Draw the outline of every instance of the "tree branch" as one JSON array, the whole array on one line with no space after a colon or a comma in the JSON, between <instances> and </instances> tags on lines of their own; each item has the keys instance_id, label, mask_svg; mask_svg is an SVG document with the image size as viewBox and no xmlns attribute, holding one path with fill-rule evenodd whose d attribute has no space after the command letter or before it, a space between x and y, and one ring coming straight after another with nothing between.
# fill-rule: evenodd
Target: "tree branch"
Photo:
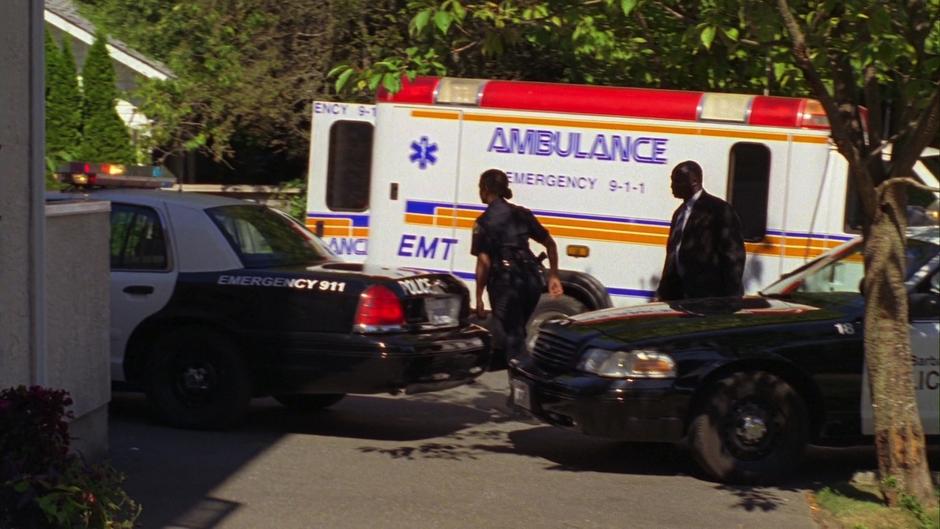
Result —
<instances>
[{"instance_id":1,"label":"tree branch","mask_svg":"<svg viewBox=\"0 0 940 529\"><path fill-rule=\"evenodd\" d=\"M874 64L870 64L865 67L863 72L865 101L869 111L868 116L869 128L868 126L869 146L874 146L880 151L882 143L883 119L880 91L877 76L877 69Z\"/></svg>"},{"instance_id":2,"label":"tree branch","mask_svg":"<svg viewBox=\"0 0 940 529\"><path fill-rule=\"evenodd\" d=\"M883 194L888 191L888 189L894 186L903 184L925 191L937 193L940 193L940 188L928 186L911 177L892 177L883 182L876 187L876 191L880 199Z\"/></svg>"},{"instance_id":3,"label":"tree branch","mask_svg":"<svg viewBox=\"0 0 940 529\"><path fill-rule=\"evenodd\" d=\"M694 24L698 22L698 20L683 13L659 1L653 3L664 11L670 14L675 18L684 22L688 24Z\"/></svg>"},{"instance_id":4,"label":"tree branch","mask_svg":"<svg viewBox=\"0 0 940 529\"><path fill-rule=\"evenodd\" d=\"M854 160L849 161L859 164L862 162L860 154L851 143L851 139L845 135L845 131L849 128L838 107L835 100L826 87L809 56L805 36L798 22L791 11L787 0L778 0L778 10L791 37L793 54L798 66L803 73L814 94L818 98L825 109L831 124L831 128L834 140L854 156Z\"/></svg>"}]
</instances>

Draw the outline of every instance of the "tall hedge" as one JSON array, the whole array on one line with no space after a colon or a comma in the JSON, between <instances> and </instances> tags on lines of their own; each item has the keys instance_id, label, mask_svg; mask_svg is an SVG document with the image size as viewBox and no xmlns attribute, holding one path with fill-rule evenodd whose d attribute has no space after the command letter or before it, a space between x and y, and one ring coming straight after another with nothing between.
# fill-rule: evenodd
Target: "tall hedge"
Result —
<instances>
[{"instance_id":1,"label":"tall hedge","mask_svg":"<svg viewBox=\"0 0 940 529\"><path fill-rule=\"evenodd\" d=\"M115 71L106 48L106 38L102 33L98 33L89 51L82 73L82 82L84 98L83 113L83 139L79 155L82 161L95 162L130 163L134 162L134 153L127 128L115 110L117 95Z\"/></svg>"},{"instance_id":2,"label":"tall hedge","mask_svg":"<svg viewBox=\"0 0 940 529\"><path fill-rule=\"evenodd\" d=\"M59 163L75 156L81 143L81 110L82 101L79 89L75 64L67 38L63 40L61 49L47 31L45 38L46 70L46 109L45 113L46 133L46 156L51 162Z\"/></svg>"}]
</instances>

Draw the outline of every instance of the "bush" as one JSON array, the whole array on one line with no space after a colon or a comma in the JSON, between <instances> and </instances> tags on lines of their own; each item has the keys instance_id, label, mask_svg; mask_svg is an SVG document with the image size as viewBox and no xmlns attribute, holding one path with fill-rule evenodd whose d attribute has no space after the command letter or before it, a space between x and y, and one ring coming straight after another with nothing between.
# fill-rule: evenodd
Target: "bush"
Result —
<instances>
[{"instance_id":1,"label":"bush","mask_svg":"<svg viewBox=\"0 0 940 529\"><path fill-rule=\"evenodd\" d=\"M73 403L66 391L20 386L0 391L0 529L13 528L24 529L83 528L107 529L132 528L140 510L121 488L124 477L107 464L88 465L79 455L69 453L68 421L73 414L65 408Z\"/></svg>"}]
</instances>

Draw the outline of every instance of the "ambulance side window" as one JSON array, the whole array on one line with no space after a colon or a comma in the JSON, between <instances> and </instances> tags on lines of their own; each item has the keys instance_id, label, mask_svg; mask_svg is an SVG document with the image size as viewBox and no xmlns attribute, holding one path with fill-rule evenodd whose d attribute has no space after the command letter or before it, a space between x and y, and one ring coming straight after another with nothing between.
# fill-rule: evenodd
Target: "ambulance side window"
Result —
<instances>
[{"instance_id":1,"label":"ambulance side window","mask_svg":"<svg viewBox=\"0 0 940 529\"><path fill-rule=\"evenodd\" d=\"M150 208L112 203L111 216L110 260L112 270L165 270L168 263L164 231L157 212Z\"/></svg>"},{"instance_id":2,"label":"ambulance side window","mask_svg":"<svg viewBox=\"0 0 940 529\"><path fill-rule=\"evenodd\" d=\"M766 234L770 163L770 151L765 145L757 143L737 143L732 147L730 155L728 189L729 202L733 205L741 221L743 237L745 241L755 242L763 240Z\"/></svg>"},{"instance_id":3,"label":"ambulance side window","mask_svg":"<svg viewBox=\"0 0 940 529\"><path fill-rule=\"evenodd\" d=\"M935 225L936 221L928 212L936 196L931 192L906 185L907 201L907 222L909 226ZM856 189L854 180L849 173L847 177L844 222L844 229L846 233L861 233L863 229L864 213ZM920 158L928 166L929 157ZM890 172L887 162L885 162L885 170Z\"/></svg>"},{"instance_id":4,"label":"ambulance side window","mask_svg":"<svg viewBox=\"0 0 940 529\"><path fill-rule=\"evenodd\" d=\"M368 207L372 148L374 127L371 123L343 120L334 123L330 129L329 152L328 151L326 202L329 209L337 211L365 211Z\"/></svg>"}]
</instances>

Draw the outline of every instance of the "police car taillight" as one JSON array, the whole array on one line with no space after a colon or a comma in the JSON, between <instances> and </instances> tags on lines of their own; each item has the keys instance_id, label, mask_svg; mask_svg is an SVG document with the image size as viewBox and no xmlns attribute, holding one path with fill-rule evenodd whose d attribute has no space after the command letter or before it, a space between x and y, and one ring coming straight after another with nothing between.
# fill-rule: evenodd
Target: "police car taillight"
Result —
<instances>
[{"instance_id":1,"label":"police car taillight","mask_svg":"<svg viewBox=\"0 0 940 529\"><path fill-rule=\"evenodd\" d=\"M401 301L397 295L387 287L382 285L373 285L365 290L360 297L355 319L355 329L360 332L384 332L401 330L405 323L405 315Z\"/></svg>"},{"instance_id":2,"label":"police car taillight","mask_svg":"<svg viewBox=\"0 0 940 529\"><path fill-rule=\"evenodd\" d=\"M57 179L61 182L78 187L123 187L152 188L171 187L175 182L175 178L165 174L163 169L158 166L149 166L97 163L73 162L59 168L56 174Z\"/></svg>"}]
</instances>

